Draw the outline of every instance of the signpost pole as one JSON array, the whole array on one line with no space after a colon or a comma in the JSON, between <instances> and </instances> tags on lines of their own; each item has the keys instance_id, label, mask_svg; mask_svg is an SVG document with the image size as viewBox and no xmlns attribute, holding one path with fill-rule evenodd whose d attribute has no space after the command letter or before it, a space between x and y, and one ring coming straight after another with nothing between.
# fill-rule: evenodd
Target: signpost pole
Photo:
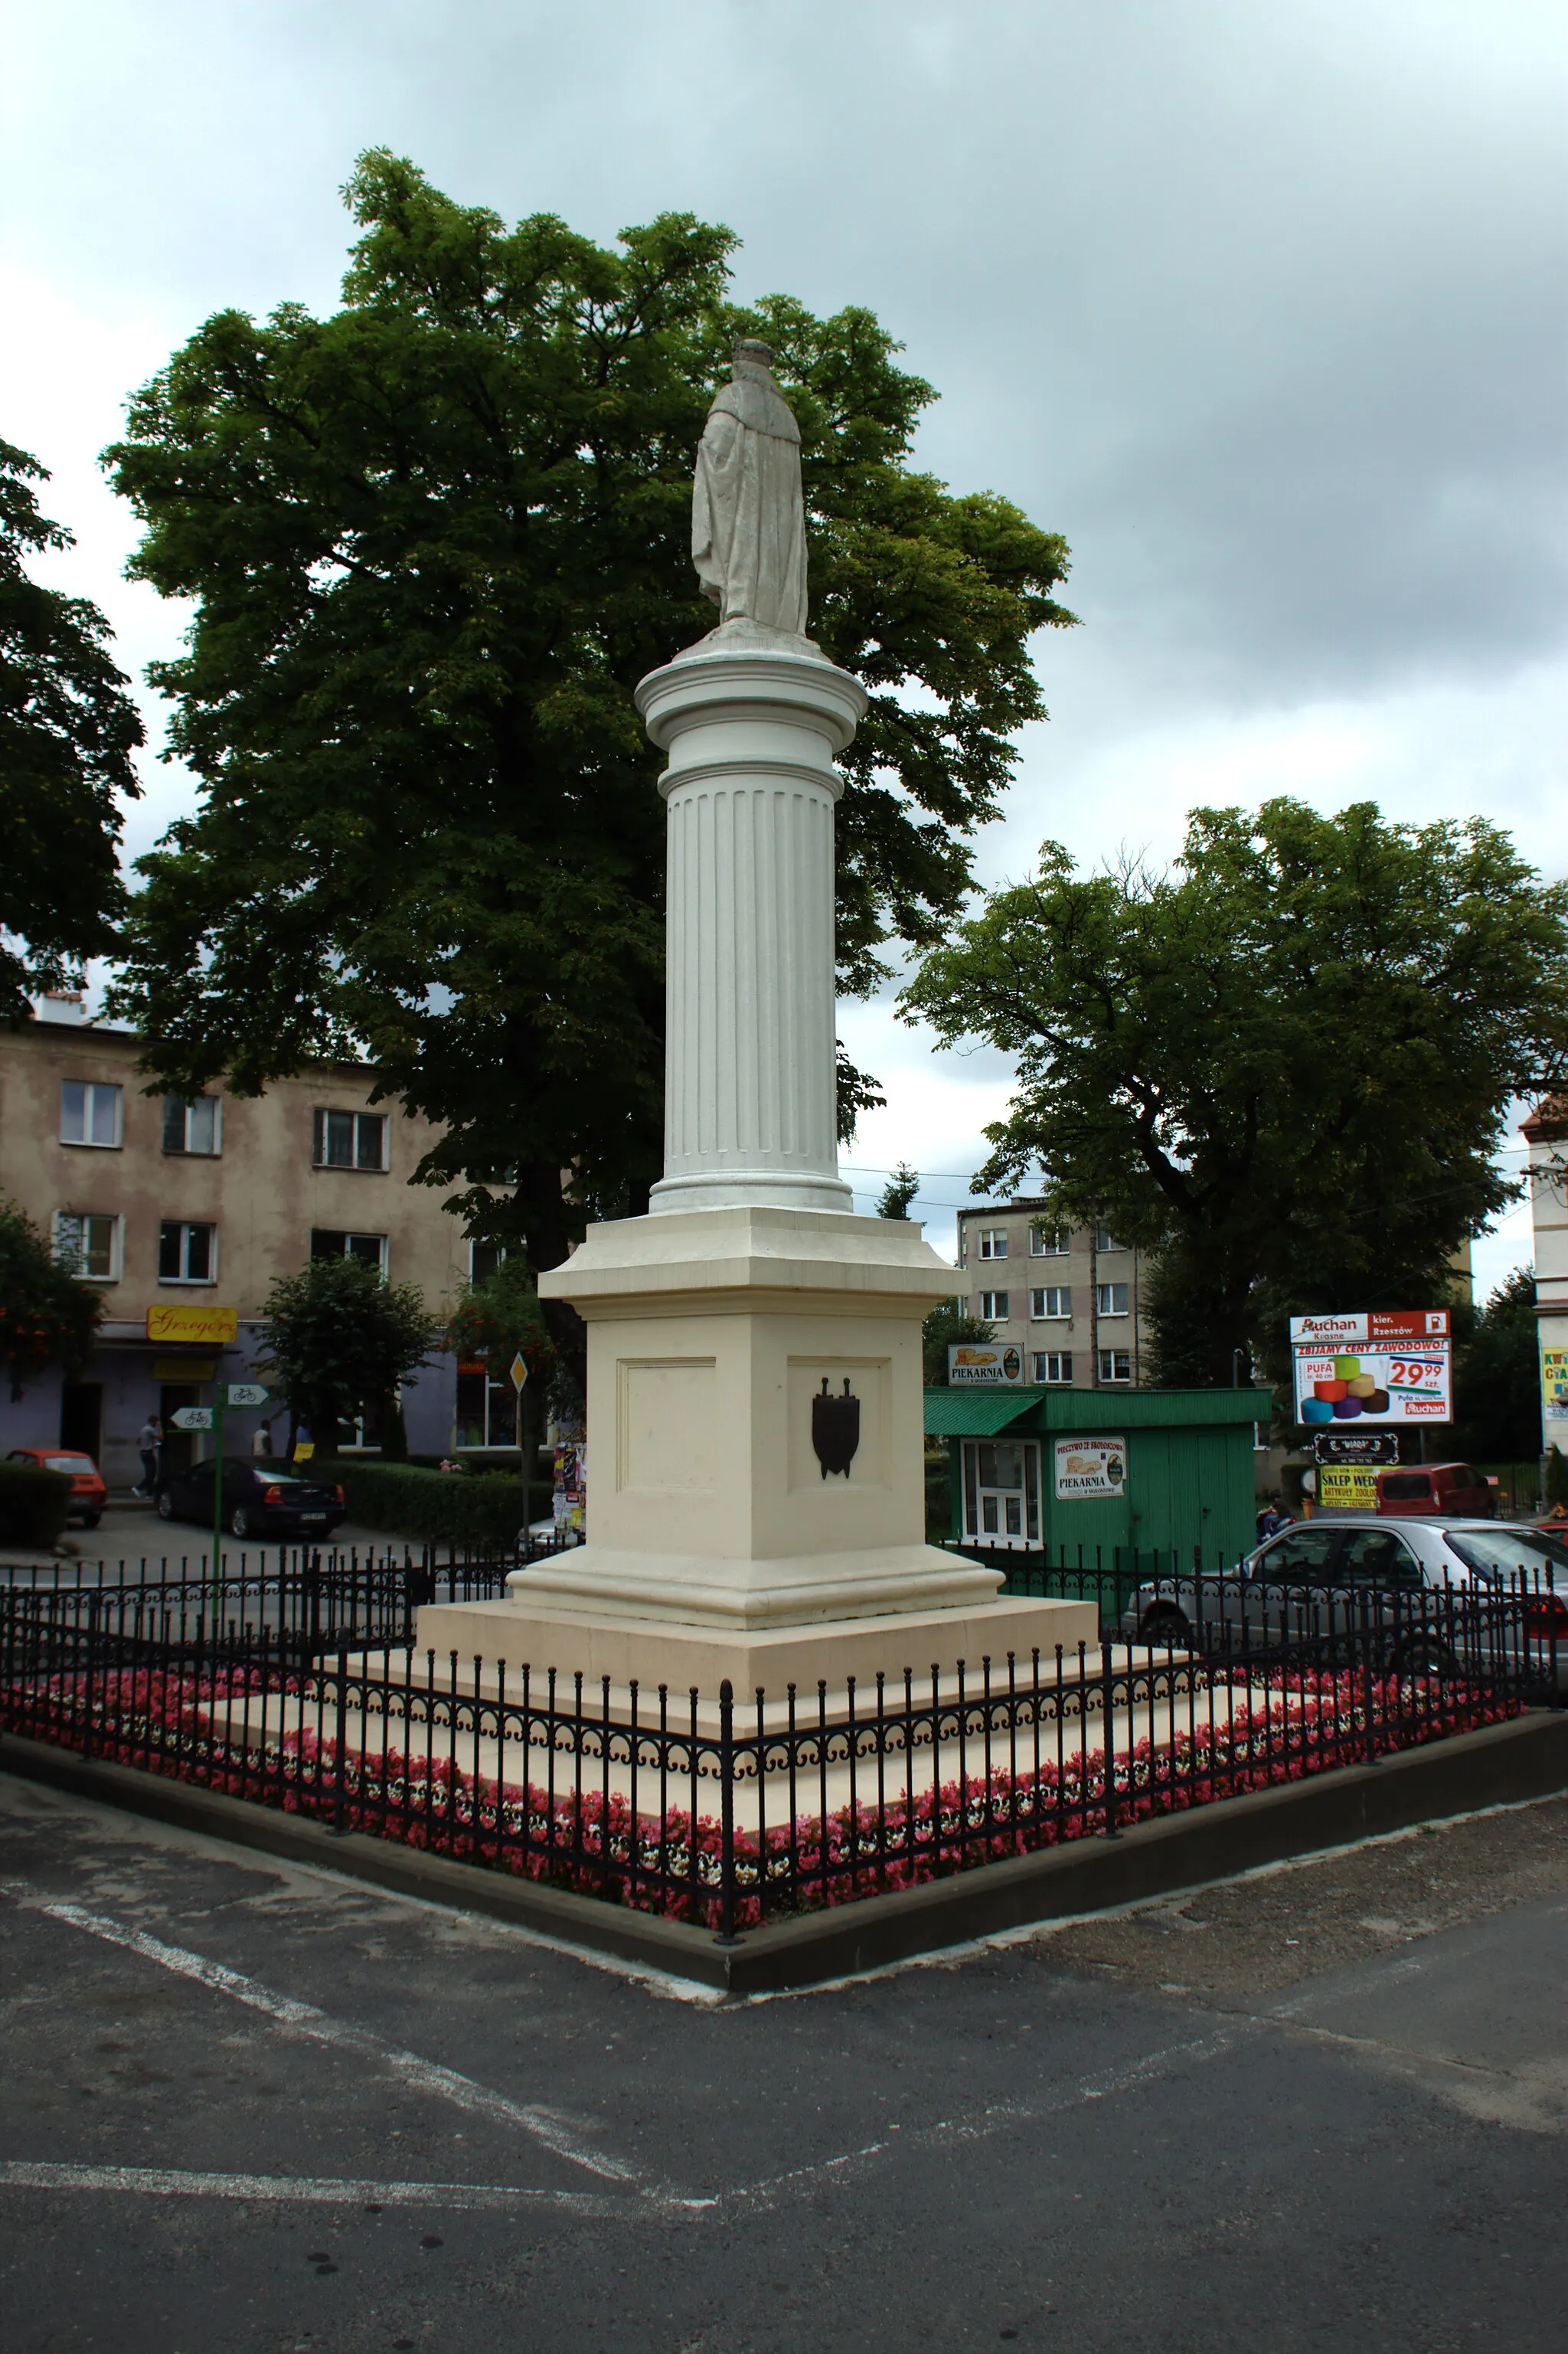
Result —
<instances>
[{"instance_id":1,"label":"signpost pole","mask_svg":"<svg viewBox=\"0 0 1568 2354\"><path fill-rule=\"evenodd\" d=\"M225 1414L228 1386L221 1380L215 1384L212 1428L214 1438L214 1532L212 1565L215 1627L220 1603L222 1566L221 1553Z\"/></svg>"}]
</instances>

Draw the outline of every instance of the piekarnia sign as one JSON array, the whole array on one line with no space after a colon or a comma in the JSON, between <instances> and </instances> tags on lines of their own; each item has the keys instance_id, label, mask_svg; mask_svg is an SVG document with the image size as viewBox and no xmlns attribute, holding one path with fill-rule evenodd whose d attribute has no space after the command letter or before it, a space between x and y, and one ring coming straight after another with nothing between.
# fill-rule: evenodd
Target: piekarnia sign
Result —
<instances>
[{"instance_id":1,"label":"piekarnia sign","mask_svg":"<svg viewBox=\"0 0 1568 2354\"><path fill-rule=\"evenodd\" d=\"M1452 1418L1450 1318L1446 1309L1298 1317L1290 1319L1297 1420L1310 1426L1385 1426L1425 1421L1446 1423Z\"/></svg>"},{"instance_id":2,"label":"piekarnia sign","mask_svg":"<svg viewBox=\"0 0 1568 2354\"><path fill-rule=\"evenodd\" d=\"M1127 1450L1124 1437L1076 1437L1056 1440L1054 1449L1054 1491L1058 1500L1091 1498L1118 1498L1125 1492Z\"/></svg>"}]
</instances>

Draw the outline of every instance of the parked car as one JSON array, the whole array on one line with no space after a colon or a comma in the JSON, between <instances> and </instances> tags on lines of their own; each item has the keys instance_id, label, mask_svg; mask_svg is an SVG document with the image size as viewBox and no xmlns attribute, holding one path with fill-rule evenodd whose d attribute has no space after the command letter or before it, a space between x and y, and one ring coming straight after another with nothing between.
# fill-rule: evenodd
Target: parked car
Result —
<instances>
[{"instance_id":1,"label":"parked car","mask_svg":"<svg viewBox=\"0 0 1568 2354\"><path fill-rule=\"evenodd\" d=\"M92 1458L85 1453L62 1449L22 1448L10 1450L7 1459L69 1475L73 1485L69 1518L79 1520L85 1528L97 1527L107 1501L107 1488Z\"/></svg>"},{"instance_id":2,"label":"parked car","mask_svg":"<svg viewBox=\"0 0 1568 2354\"><path fill-rule=\"evenodd\" d=\"M1121 1633L1128 1641L1184 1649L1254 1646L1382 1629L1394 1647L1399 1665L1427 1658L1446 1645L1444 1596L1499 1600L1520 1585L1528 1592L1519 1625L1542 1666L1557 1648L1556 1683L1568 1690L1568 1544L1528 1524L1480 1520L1363 1515L1292 1524L1253 1550L1229 1573L1151 1579L1136 1590L1121 1617Z\"/></svg>"},{"instance_id":3,"label":"parked car","mask_svg":"<svg viewBox=\"0 0 1568 2354\"><path fill-rule=\"evenodd\" d=\"M1381 1514L1404 1518L1426 1516L1474 1519L1493 1517L1496 1508L1494 1485L1467 1464L1457 1462L1417 1466L1389 1466L1376 1473L1377 1511Z\"/></svg>"},{"instance_id":4,"label":"parked car","mask_svg":"<svg viewBox=\"0 0 1568 2354\"><path fill-rule=\"evenodd\" d=\"M301 1478L289 1468L253 1458L224 1458L222 1503L224 1526L238 1539L302 1534L329 1536L346 1514L342 1487ZM186 1520L212 1527L215 1503L215 1461L210 1458L182 1471L166 1472L157 1490L156 1510L164 1521Z\"/></svg>"}]
</instances>

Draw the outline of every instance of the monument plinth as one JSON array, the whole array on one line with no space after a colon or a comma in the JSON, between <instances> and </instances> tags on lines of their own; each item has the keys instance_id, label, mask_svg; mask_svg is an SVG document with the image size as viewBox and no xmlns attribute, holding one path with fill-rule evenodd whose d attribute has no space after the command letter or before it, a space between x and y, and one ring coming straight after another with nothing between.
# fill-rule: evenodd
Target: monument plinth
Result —
<instances>
[{"instance_id":1,"label":"monument plinth","mask_svg":"<svg viewBox=\"0 0 1568 2354\"><path fill-rule=\"evenodd\" d=\"M652 737L668 755L666 1167L645 1217L594 1225L568 1262L539 1277L540 1294L574 1303L588 1325L588 1543L512 1575L505 1603L429 1606L418 1613L418 1648L712 1694L724 1676L741 1692L867 1678L1098 1640L1097 1612L1084 1603L996 1600L1001 1574L925 1543L922 1318L956 1281L912 1223L856 1217L837 1165L834 991L834 813L844 785L834 765L867 707L863 689L806 638L798 435L758 346L743 345L705 431L694 508L694 559L724 619L711 635L641 682L637 699Z\"/></svg>"}]
</instances>

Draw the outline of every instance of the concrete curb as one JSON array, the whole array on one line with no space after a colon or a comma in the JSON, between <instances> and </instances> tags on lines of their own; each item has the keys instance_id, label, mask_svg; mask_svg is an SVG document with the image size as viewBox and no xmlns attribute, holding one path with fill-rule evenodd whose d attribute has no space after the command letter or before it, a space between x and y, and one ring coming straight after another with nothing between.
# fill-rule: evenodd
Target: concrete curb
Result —
<instances>
[{"instance_id":1,"label":"concrete curb","mask_svg":"<svg viewBox=\"0 0 1568 2354\"><path fill-rule=\"evenodd\" d=\"M389 1891L503 1920L577 1946L739 1997L800 1989L1038 1923L1090 1913L1224 1879L1259 1866L1474 1809L1547 1796L1568 1788L1568 1713L1537 1712L1383 1759L1138 1824L1114 1840L1090 1839L754 1931L724 1948L709 1932L356 1833L335 1837L319 1823L176 1781L8 1735L0 1745L0 1766L15 1775L210 1836L353 1877Z\"/></svg>"}]
</instances>

